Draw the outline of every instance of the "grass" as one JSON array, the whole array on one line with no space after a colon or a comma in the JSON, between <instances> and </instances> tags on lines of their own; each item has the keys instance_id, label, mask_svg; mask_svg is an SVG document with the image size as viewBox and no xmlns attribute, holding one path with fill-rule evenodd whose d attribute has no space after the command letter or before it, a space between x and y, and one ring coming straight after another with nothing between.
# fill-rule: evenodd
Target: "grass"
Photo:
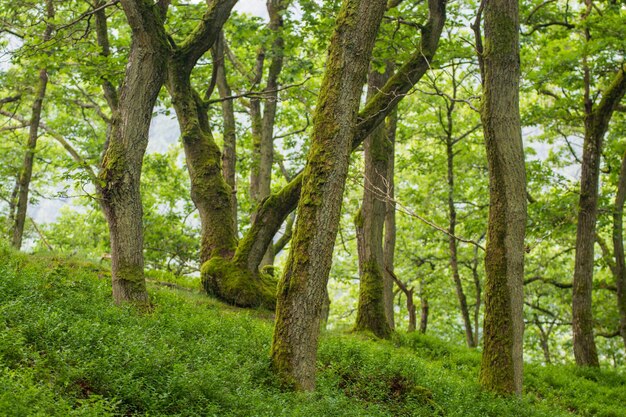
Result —
<instances>
[{"instance_id":1,"label":"grass","mask_svg":"<svg viewBox=\"0 0 626 417\"><path fill-rule=\"evenodd\" d=\"M526 393L522 399L498 398L481 391L476 383L480 358L478 352L448 345L429 336L398 334L390 341L382 342L363 335L328 333L322 339L319 354L317 392L307 394L282 390L268 368L268 352L271 341L272 323L266 312L229 307L193 291L150 284L150 292L155 308L148 314L111 304L109 272L100 265L60 256L22 255L0 246L0 416L106 416L110 415L181 416L498 416L626 416L626 378L617 372L561 367L526 366Z\"/></svg>"}]
</instances>

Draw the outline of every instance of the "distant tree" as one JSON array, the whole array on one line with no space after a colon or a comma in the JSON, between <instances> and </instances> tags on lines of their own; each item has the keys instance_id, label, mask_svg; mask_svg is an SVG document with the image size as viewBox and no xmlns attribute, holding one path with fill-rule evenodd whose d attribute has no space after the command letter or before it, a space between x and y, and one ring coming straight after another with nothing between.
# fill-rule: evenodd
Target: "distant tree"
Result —
<instances>
[{"instance_id":1,"label":"distant tree","mask_svg":"<svg viewBox=\"0 0 626 417\"><path fill-rule=\"evenodd\" d=\"M14 221L12 228L12 243L13 247L20 249L22 245L23 235L27 212L29 197L29 189L32 176L43 105L44 100L48 83L48 71L45 65L39 69L39 78L35 94L29 125L29 135L22 167L19 176L19 180L16 188L17 192L17 200L15 208ZM51 40L54 28L52 21L55 16L55 8L52 0L46 0L45 5L46 10L45 14L46 18L46 22L44 32L40 42L45 45Z\"/></svg>"}]
</instances>

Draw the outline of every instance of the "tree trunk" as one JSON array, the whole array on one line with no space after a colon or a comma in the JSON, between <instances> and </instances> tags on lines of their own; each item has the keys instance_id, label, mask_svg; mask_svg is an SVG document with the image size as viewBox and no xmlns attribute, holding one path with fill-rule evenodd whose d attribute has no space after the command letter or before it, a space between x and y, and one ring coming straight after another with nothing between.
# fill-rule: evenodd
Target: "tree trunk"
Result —
<instances>
[{"instance_id":1,"label":"tree trunk","mask_svg":"<svg viewBox=\"0 0 626 417\"><path fill-rule=\"evenodd\" d=\"M223 122L223 145L222 164L223 176L225 181L231 189L231 205L235 231L237 231L237 204L236 181L236 160L237 156L236 143L236 125L233 100L227 98L231 96L232 92L226 76L226 70L224 52L224 40L222 32L212 51L213 57L213 64L216 65L216 83L220 97Z\"/></svg>"},{"instance_id":2,"label":"tree trunk","mask_svg":"<svg viewBox=\"0 0 626 417\"><path fill-rule=\"evenodd\" d=\"M458 266L457 247L457 241L455 237L456 223L456 212L454 196L454 151L451 124L452 119L451 114L454 108L454 103L452 103L449 108L448 116L449 126L446 145L447 157L447 172L448 194L449 234L448 238L449 242L449 262L464 325L467 345L472 348L476 346L472 329L472 324L465 294L463 288Z\"/></svg>"},{"instance_id":3,"label":"tree trunk","mask_svg":"<svg viewBox=\"0 0 626 417\"><path fill-rule=\"evenodd\" d=\"M524 157L519 110L519 19L518 2L514 0L493 0L485 3L484 16L485 37L483 89L484 93L482 114L489 171L490 191L490 203L485 263L486 275L485 297L484 344L480 377L483 388L500 393L514 393L521 394L523 365L522 349L523 343L523 288L524 242L526 219L526 190Z\"/></svg>"},{"instance_id":4,"label":"tree trunk","mask_svg":"<svg viewBox=\"0 0 626 417\"><path fill-rule=\"evenodd\" d=\"M476 295L476 302L474 308L474 340L477 347L480 342L480 314L482 299L482 288L480 278L478 271L478 246L474 246L474 258L471 267L474 284Z\"/></svg>"},{"instance_id":5,"label":"tree trunk","mask_svg":"<svg viewBox=\"0 0 626 417\"><path fill-rule=\"evenodd\" d=\"M386 338L390 337L391 331L385 310L383 247L383 229L385 221L387 188L386 179L388 172L388 163L390 150L385 125L381 125L367 137L364 143L364 161L365 165L364 186L362 205L355 218L358 253L360 284L355 330L360 331L368 330L374 333L377 337ZM372 97L384 84L389 74L380 74L372 70L369 75L368 97Z\"/></svg>"},{"instance_id":6,"label":"tree trunk","mask_svg":"<svg viewBox=\"0 0 626 417\"><path fill-rule=\"evenodd\" d=\"M425 334L427 330L428 319L429 315L429 305L427 297L420 297L420 330L419 328L420 333ZM409 326L409 330L416 324L410 322ZM412 315L415 315L414 311Z\"/></svg>"},{"instance_id":7,"label":"tree trunk","mask_svg":"<svg viewBox=\"0 0 626 417\"><path fill-rule=\"evenodd\" d=\"M397 128L397 109L387 117L386 131L389 149L387 166L388 170L386 176L389 198L386 203L385 221L384 222L383 269L383 289L385 312L390 328L394 330L395 326L394 307L393 279L388 271L394 271L394 264L396 240L396 209L394 200L395 196L395 183L394 179L395 171L395 140Z\"/></svg>"},{"instance_id":8,"label":"tree trunk","mask_svg":"<svg viewBox=\"0 0 626 417\"><path fill-rule=\"evenodd\" d=\"M292 246L283 276L279 284L276 319L271 355L272 367L284 382L300 390L313 390L315 386L315 370L321 311L332 260L332 253L337 233L342 199L356 127L360 95L367 71L376 35L386 7L386 0L345 0L337 19L329 50L325 73L314 118L313 133L306 167L303 174L302 189Z\"/></svg>"},{"instance_id":9,"label":"tree trunk","mask_svg":"<svg viewBox=\"0 0 626 417\"><path fill-rule=\"evenodd\" d=\"M25 155L19 179L19 191L17 197L17 202L14 221L12 228L12 246L19 250L21 249L24 229L27 213L29 194L29 189L31 180L39 130L42 108L48 82L48 76L47 69L44 67L39 70L39 78L32 107L31 119L29 125L29 136ZM42 41L44 44L50 41L53 31L53 27L50 22L54 19L55 11L52 0L46 0L46 17L48 21L44 30Z\"/></svg>"},{"instance_id":10,"label":"tree trunk","mask_svg":"<svg viewBox=\"0 0 626 417\"><path fill-rule=\"evenodd\" d=\"M114 113L111 129L110 140L101 164L99 194L110 232L113 298L116 303L129 302L147 305L148 299L144 276L142 209L140 189L140 180L143 158L148 142L148 135L152 111L164 79L168 45L162 23L162 17L155 8L141 1L122 0L122 5L132 30L132 40L126 72L119 99L118 112Z\"/></svg>"},{"instance_id":11,"label":"tree trunk","mask_svg":"<svg viewBox=\"0 0 626 417\"><path fill-rule=\"evenodd\" d=\"M552 323L547 331L546 331L541 323L541 322L536 315L534 320L540 332L540 343L544 357L545 364L551 364L551 355L549 345L549 336L551 332L553 324Z\"/></svg>"},{"instance_id":12,"label":"tree trunk","mask_svg":"<svg viewBox=\"0 0 626 417\"><path fill-rule=\"evenodd\" d=\"M592 291L595 235L596 228L600 166L600 161L604 137L608 129L609 122L617 106L626 92L626 81L624 75L624 68L621 68L603 95L595 110L591 101L589 89L589 69L585 70L585 134L583 146L583 157L582 162L578 221L576 243L575 268L573 280L572 314L573 324L573 344L576 363L580 366L600 366L593 333Z\"/></svg>"},{"instance_id":13,"label":"tree trunk","mask_svg":"<svg viewBox=\"0 0 626 417\"><path fill-rule=\"evenodd\" d=\"M622 158L621 166L614 206L613 219L613 240L615 264L614 273L616 282L617 294L617 302L619 314L619 332L626 347L626 268L623 239L623 218L624 204L626 200L626 152Z\"/></svg>"}]
</instances>

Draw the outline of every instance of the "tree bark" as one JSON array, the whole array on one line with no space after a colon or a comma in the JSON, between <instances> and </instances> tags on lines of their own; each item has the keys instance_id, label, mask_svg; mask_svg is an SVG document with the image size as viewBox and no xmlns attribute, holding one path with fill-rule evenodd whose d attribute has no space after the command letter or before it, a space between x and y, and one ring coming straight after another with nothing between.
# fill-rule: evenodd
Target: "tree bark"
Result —
<instances>
[{"instance_id":1,"label":"tree bark","mask_svg":"<svg viewBox=\"0 0 626 417\"><path fill-rule=\"evenodd\" d=\"M238 218L237 207L236 178L236 161L237 157L236 138L236 124L233 101L227 98L231 96L232 92L226 75L226 71L224 49L224 35L222 31L217 42L212 49L213 63L216 67L216 83L220 99L222 99L221 106L223 125L223 142L222 165L223 176L225 181L231 189L231 204L235 232L237 229Z\"/></svg>"},{"instance_id":2,"label":"tree bark","mask_svg":"<svg viewBox=\"0 0 626 417\"><path fill-rule=\"evenodd\" d=\"M113 297L116 303L129 302L147 305L148 299L144 276L142 209L140 189L141 168L148 141L148 133L154 105L164 80L168 44L163 26L163 11L157 7L140 0L122 0L121 3L132 30L132 40L124 81L120 91L118 111L114 113L111 126L110 140L101 164L99 192L110 235Z\"/></svg>"},{"instance_id":3,"label":"tree bark","mask_svg":"<svg viewBox=\"0 0 626 417\"><path fill-rule=\"evenodd\" d=\"M423 278L420 282L419 290L420 306L420 327L419 329L420 333L425 334L427 330L428 319L429 315L429 305L427 296L423 293L425 292Z\"/></svg>"},{"instance_id":4,"label":"tree bark","mask_svg":"<svg viewBox=\"0 0 626 417\"><path fill-rule=\"evenodd\" d=\"M615 264L614 273L616 282L617 294L617 301L619 316L619 332L626 347L626 266L623 239L623 218L624 204L626 200L626 152L622 158L617 190L614 206L613 219L613 240Z\"/></svg>"},{"instance_id":5,"label":"tree bark","mask_svg":"<svg viewBox=\"0 0 626 417\"><path fill-rule=\"evenodd\" d=\"M12 246L17 249L21 249L28 205L29 193L29 189L33 170L34 160L39 132L39 128L43 104L46 92L48 81L48 75L47 68L44 67L39 70L39 78L32 107L31 118L29 125L29 136L21 172L19 178L19 189L15 211L14 222L12 226ZM50 22L54 18L55 12L53 0L46 0L46 17L48 21L45 27L42 39L44 44L50 41L54 27Z\"/></svg>"},{"instance_id":6,"label":"tree bark","mask_svg":"<svg viewBox=\"0 0 626 417\"><path fill-rule=\"evenodd\" d=\"M386 131L389 147L386 178L388 187L388 194L390 198L387 199L386 206L384 225L383 264L383 283L384 307L387 320L391 329L395 328L394 306L393 279L388 271L394 271L394 265L396 241L396 218L395 195L395 142L397 127L397 109L388 116L386 126Z\"/></svg>"},{"instance_id":7,"label":"tree bark","mask_svg":"<svg viewBox=\"0 0 626 417\"><path fill-rule=\"evenodd\" d=\"M454 141L452 137L452 113L454 110L454 101L449 105L447 114L448 124L446 142L447 166L448 202L449 228L448 229L449 233L448 237L449 249L449 262L464 325L467 345L472 348L476 347L469 310L460 275L458 263L457 248L457 241L455 237L457 217L454 196Z\"/></svg>"},{"instance_id":8,"label":"tree bark","mask_svg":"<svg viewBox=\"0 0 626 417\"><path fill-rule=\"evenodd\" d=\"M198 211L201 222L201 239L200 260L202 264L212 257L230 258L234 252L237 240L233 211L232 189L224 179L221 163L222 154L212 135L207 116L207 106L191 84L191 73L199 58L215 44L236 0L213 0L208 3L206 11L198 25L181 44L175 47L168 57L167 76L166 86L171 97L178 121L188 169L191 181L191 198Z\"/></svg>"},{"instance_id":9,"label":"tree bark","mask_svg":"<svg viewBox=\"0 0 626 417\"><path fill-rule=\"evenodd\" d=\"M364 188L362 204L355 218L356 233L357 239L360 285L355 330L360 331L370 331L380 338L388 338L391 334L391 330L385 309L385 298L383 248L383 230L385 221L386 207L388 164L390 150L385 125L381 124L365 139L364 146ZM381 74L375 71L370 71L368 86L368 97L372 97L384 84L390 74Z\"/></svg>"},{"instance_id":10,"label":"tree bark","mask_svg":"<svg viewBox=\"0 0 626 417\"><path fill-rule=\"evenodd\" d=\"M600 166L600 161L604 137L607 131L610 120L617 106L626 92L626 81L623 67L617 73L612 82L605 92L597 106L593 108L589 90L588 70L585 71L586 88L585 93L585 136L583 146L583 157L582 162L578 221L576 243L575 268L573 280L572 314L573 324L573 336L574 354L577 365L582 366L599 366L593 331L592 291L595 235L596 228Z\"/></svg>"},{"instance_id":11,"label":"tree bark","mask_svg":"<svg viewBox=\"0 0 626 417\"><path fill-rule=\"evenodd\" d=\"M484 335L484 345L480 375L481 385L486 389L500 393L514 393L521 394L523 365L522 349L523 341L523 288L524 242L526 219L526 189L524 157L519 109L519 13L517 0L495 0L486 2L484 11L485 49L482 57L484 64L482 123L483 122L489 172L490 203L485 264L486 273Z\"/></svg>"},{"instance_id":12,"label":"tree bark","mask_svg":"<svg viewBox=\"0 0 626 417\"><path fill-rule=\"evenodd\" d=\"M271 355L272 367L283 381L299 390L313 390L315 386L315 369L321 312L332 260L332 253L337 233L342 199L356 126L360 95L367 71L376 35L386 7L386 0L345 0L339 13L330 45L325 73L315 113L311 146L303 176L302 191L291 249L284 273L279 284L276 319Z\"/></svg>"}]
</instances>

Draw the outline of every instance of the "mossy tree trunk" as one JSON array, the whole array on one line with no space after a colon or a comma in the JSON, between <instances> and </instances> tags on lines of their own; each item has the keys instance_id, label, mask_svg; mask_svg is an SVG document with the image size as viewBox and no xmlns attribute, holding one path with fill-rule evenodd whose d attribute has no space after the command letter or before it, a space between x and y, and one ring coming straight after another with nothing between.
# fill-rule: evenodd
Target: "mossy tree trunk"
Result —
<instances>
[{"instance_id":1,"label":"mossy tree trunk","mask_svg":"<svg viewBox=\"0 0 626 417\"><path fill-rule=\"evenodd\" d=\"M385 220L388 189L387 181L389 154L392 149L389 144L385 125L381 124L364 140L364 188L362 204L360 209L355 217L355 223L357 240L360 283L355 331L371 331L379 338L388 338L391 334L391 330L385 309L385 298L383 246L383 231ZM368 97L372 97L384 84L389 74L381 74L375 71L370 71L368 85Z\"/></svg>"},{"instance_id":2,"label":"mossy tree trunk","mask_svg":"<svg viewBox=\"0 0 626 417\"><path fill-rule=\"evenodd\" d=\"M485 263L486 275L484 333L484 345L480 375L481 385L488 390L500 393L521 393L523 365L522 349L523 341L523 287L524 241L526 222L526 181L519 109L519 13L517 0L493 0L485 3L484 14L485 46L482 57L484 64L482 121L488 158L490 203Z\"/></svg>"},{"instance_id":3,"label":"mossy tree trunk","mask_svg":"<svg viewBox=\"0 0 626 417\"><path fill-rule=\"evenodd\" d=\"M593 333L592 290L594 260L594 250L597 214L600 167L600 163L604 137L608 129L609 123L616 108L626 92L626 81L623 67L618 71L611 83L604 92L599 103L594 107L589 89L589 70L585 64L585 132L581 172L579 208L576 242L575 267L573 282L572 313L574 354L577 365L582 366L599 366L598 356Z\"/></svg>"},{"instance_id":4,"label":"mossy tree trunk","mask_svg":"<svg viewBox=\"0 0 626 417\"><path fill-rule=\"evenodd\" d=\"M619 332L626 347L626 266L623 239L623 216L624 206L626 199L626 152L622 158L617 190L614 206L613 219L613 232L612 234L613 240L615 264L614 273L617 291L617 302L619 314Z\"/></svg>"},{"instance_id":5,"label":"mossy tree trunk","mask_svg":"<svg viewBox=\"0 0 626 417\"><path fill-rule=\"evenodd\" d=\"M29 125L29 135L21 171L18 182L15 188L16 192L17 202L14 209L10 210L11 216L14 213L12 228L12 246L19 250L22 244L25 222L27 214L30 184L32 176L35 155L39 131L42 109L48 82L48 72L45 66L39 69L39 75ZM42 43L45 44L50 41L54 28L50 22L54 19L55 11L52 0L46 0L46 17L47 21L42 38ZM11 201L16 201L14 196Z\"/></svg>"},{"instance_id":6,"label":"mossy tree trunk","mask_svg":"<svg viewBox=\"0 0 626 417\"><path fill-rule=\"evenodd\" d=\"M207 105L191 84L191 73L196 63L216 42L236 0L215 0L207 4L207 9L196 29L179 45L175 46L169 57L166 85L172 99L172 103L177 115L182 141L191 182L191 198L198 211L201 222L201 238L200 261L203 263L213 257L232 258L237 242L233 210L232 189L226 182L223 175L221 161L222 153L214 139L208 122Z\"/></svg>"},{"instance_id":7,"label":"mossy tree trunk","mask_svg":"<svg viewBox=\"0 0 626 417\"><path fill-rule=\"evenodd\" d=\"M113 296L116 303L131 302L142 304L149 303L143 272L144 263L143 252L142 208L140 190L140 180L143 158L147 145L150 122L154 105L164 80L167 53L169 48L163 26L165 10L160 4L153 5L141 0L122 0L121 3L132 31L132 41L124 80L120 92L118 110L113 116L109 142L101 164L99 192L110 234Z\"/></svg>"},{"instance_id":8,"label":"mossy tree trunk","mask_svg":"<svg viewBox=\"0 0 626 417\"><path fill-rule=\"evenodd\" d=\"M315 386L315 370L321 314L338 226L341 204L356 127L359 102L377 32L386 7L386 0L345 0L338 15L330 45L326 67L314 118L311 146L303 176L301 197L298 206L298 216L287 263L279 285L275 327L271 353L272 368L284 382L300 390L313 390Z\"/></svg>"}]
</instances>

